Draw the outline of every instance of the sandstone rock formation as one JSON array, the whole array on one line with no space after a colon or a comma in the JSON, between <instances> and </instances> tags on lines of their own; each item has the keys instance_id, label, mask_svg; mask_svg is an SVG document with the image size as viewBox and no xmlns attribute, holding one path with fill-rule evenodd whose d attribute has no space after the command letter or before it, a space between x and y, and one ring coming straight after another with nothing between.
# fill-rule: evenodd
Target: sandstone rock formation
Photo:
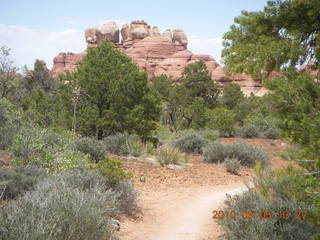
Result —
<instances>
[{"instance_id":1,"label":"sandstone rock formation","mask_svg":"<svg viewBox=\"0 0 320 240\"><path fill-rule=\"evenodd\" d=\"M172 31L168 29L161 34L156 26L151 27L145 21L133 21L129 24L124 24L120 31L115 22L109 22L100 27L90 28L85 30L85 37L88 47L97 46L101 40L107 40L113 42L115 46L133 59L138 65L140 69L148 72L148 77L151 78L162 74L166 74L177 80L181 77L183 71L186 65L201 60L205 62L212 79L218 83L222 87L234 82L239 84L244 93L248 95L252 93L256 95L260 95L264 94L266 90L262 86L261 81L255 81L249 76L242 74L227 75L224 70L211 56L202 54L194 54L187 49L188 41L186 34L181 29L176 29ZM60 74L67 71L75 71L79 63L86 54L86 50L78 54L70 53L61 53L53 59L54 63L50 76L56 77Z\"/></svg>"},{"instance_id":2,"label":"sandstone rock formation","mask_svg":"<svg viewBox=\"0 0 320 240\"><path fill-rule=\"evenodd\" d=\"M94 45L98 44L101 40L106 40L110 41L114 43L119 43L119 29L116 24L115 22L109 22L99 27L85 29L85 36L86 42L90 45Z\"/></svg>"},{"instance_id":3,"label":"sandstone rock formation","mask_svg":"<svg viewBox=\"0 0 320 240\"><path fill-rule=\"evenodd\" d=\"M50 72L50 75L54 77L56 77L60 75L62 73L68 71L72 72L77 70L77 67L79 63L83 58L86 54L86 51L83 51L82 53L76 54L68 52L69 53L61 53L53 59L54 64Z\"/></svg>"}]
</instances>

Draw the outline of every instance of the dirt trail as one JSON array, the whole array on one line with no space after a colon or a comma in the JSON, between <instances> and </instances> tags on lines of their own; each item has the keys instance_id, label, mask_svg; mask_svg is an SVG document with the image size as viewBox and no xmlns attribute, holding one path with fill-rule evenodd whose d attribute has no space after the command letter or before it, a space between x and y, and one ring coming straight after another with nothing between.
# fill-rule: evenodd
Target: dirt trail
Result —
<instances>
[{"instance_id":1,"label":"dirt trail","mask_svg":"<svg viewBox=\"0 0 320 240\"><path fill-rule=\"evenodd\" d=\"M175 170L159 167L155 167L151 164L139 161L135 161L124 159L126 169L132 173L135 187L140 194L140 198L139 202L141 207L142 213L135 219L123 217L120 221L121 223L121 229L118 235L121 240L224 240L222 228L212 218L212 211L221 209L227 193L231 195L238 193L247 189L242 181L251 182L253 174L252 169L242 168L238 175L228 173L222 164L203 163L201 156L191 156L189 161L193 166L179 170ZM282 142L263 139L221 139L221 141L228 142L244 141L254 145L262 146L271 157L272 167L278 169L289 164L276 155L285 147ZM141 175L146 176L146 182L139 182Z\"/></svg>"},{"instance_id":2,"label":"dirt trail","mask_svg":"<svg viewBox=\"0 0 320 240\"><path fill-rule=\"evenodd\" d=\"M156 198L154 193L150 196L142 196L147 207L145 211L143 219L135 223L131 222L125 224L121 226L122 229L120 235L122 240L205 240L222 239L222 232L217 224L212 218L212 211L220 209L226 197L226 193L232 195L245 190L247 188L242 184L237 183L222 186L189 188L174 189L163 191L159 191ZM130 226L134 223L134 227Z\"/></svg>"},{"instance_id":3,"label":"dirt trail","mask_svg":"<svg viewBox=\"0 0 320 240\"><path fill-rule=\"evenodd\" d=\"M165 217L166 221L154 234L149 240L177 240L181 239L186 240L199 240L208 238L212 238L211 234L213 229L216 229L215 224L212 218L212 210L219 209L226 198L226 193L233 194L240 192L244 189L238 186L229 186L227 187L213 188L191 197L185 200L184 203L177 202L172 204L173 211L168 213Z\"/></svg>"}]
</instances>

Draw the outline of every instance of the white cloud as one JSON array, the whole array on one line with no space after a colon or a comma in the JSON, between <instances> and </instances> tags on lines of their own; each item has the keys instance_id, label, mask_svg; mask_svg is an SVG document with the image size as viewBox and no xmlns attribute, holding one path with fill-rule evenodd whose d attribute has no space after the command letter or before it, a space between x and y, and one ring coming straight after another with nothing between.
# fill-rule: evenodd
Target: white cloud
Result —
<instances>
[{"instance_id":1,"label":"white cloud","mask_svg":"<svg viewBox=\"0 0 320 240\"><path fill-rule=\"evenodd\" d=\"M188 39L188 47L193 53L202 54L208 54L212 56L220 65L221 63L221 52L223 48L222 43L222 39L220 38L202 38L198 36L189 36Z\"/></svg>"},{"instance_id":2,"label":"white cloud","mask_svg":"<svg viewBox=\"0 0 320 240\"><path fill-rule=\"evenodd\" d=\"M48 68L51 68L53 64L53 58L61 52L73 52L77 53L82 51L86 48L86 43L84 39L83 32L78 30L72 29L61 31L52 31L32 29L14 25L10 25L0 24L0 46L6 45L12 49L11 53L12 57L16 64L16 65L20 67L26 64L31 69L36 58L43 60L47 63Z\"/></svg>"}]
</instances>

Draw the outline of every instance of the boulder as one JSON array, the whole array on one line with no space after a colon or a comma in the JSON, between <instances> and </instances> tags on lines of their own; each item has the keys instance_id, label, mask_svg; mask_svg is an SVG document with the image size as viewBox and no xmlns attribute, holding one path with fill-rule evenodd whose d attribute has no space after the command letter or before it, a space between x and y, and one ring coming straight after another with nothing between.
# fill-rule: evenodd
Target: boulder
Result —
<instances>
[{"instance_id":1,"label":"boulder","mask_svg":"<svg viewBox=\"0 0 320 240\"><path fill-rule=\"evenodd\" d=\"M90 44L96 44L100 41L102 40L102 36L100 31L96 28L89 28L85 30L85 38L87 43Z\"/></svg>"},{"instance_id":2,"label":"boulder","mask_svg":"<svg viewBox=\"0 0 320 240\"><path fill-rule=\"evenodd\" d=\"M187 37L184 32L180 29L175 29L174 31L173 29L172 40L173 42L177 44L181 45L185 47L187 47L188 43L188 41Z\"/></svg>"},{"instance_id":3,"label":"boulder","mask_svg":"<svg viewBox=\"0 0 320 240\"><path fill-rule=\"evenodd\" d=\"M142 39L146 37L150 36L149 28L147 23L142 20L140 21L132 21L130 25L130 30L133 41L135 39Z\"/></svg>"},{"instance_id":4,"label":"boulder","mask_svg":"<svg viewBox=\"0 0 320 240\"><path fill-rule=\"evenodd\" d=\"M131 32L130 28L130 24L127 23L123 25L121 29L121 32L122 42L130 40L132 40Z\"/></svg>"},{"instance_id":5,"label":"boulder","mask_svg":"<svg viewBox=\"0 0 320 240\"><path fill-rule=\"evenodd\" d=\"M118 43L119 41L119 30L115 22L110 22L106 23L100 27L93 28L89 28L85 30L85 38L88 45L93 45L97 44L102 40L106 40L110 41L114 43Z\"/></svg>"},{"instance_id":6,"label":"boulder","mask_svg":"<svg viewBox=\"0 0 320 240\"><path fill-rule=\"evenodd\" d=\"M120 38L119 28L118 28L116 23L114 22L110 22L106 23L100 27L99 28L100 31L102 35L104 40L108 40L115 43L119 43L119 36Z\"/></svg>"}]
</instances>

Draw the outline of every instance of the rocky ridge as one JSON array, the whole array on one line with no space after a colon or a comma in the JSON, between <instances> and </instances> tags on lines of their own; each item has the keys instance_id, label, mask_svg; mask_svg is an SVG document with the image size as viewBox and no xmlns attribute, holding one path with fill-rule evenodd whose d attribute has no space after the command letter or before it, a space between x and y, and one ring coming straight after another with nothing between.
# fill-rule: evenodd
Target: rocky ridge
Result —
<instances>
[{"instance_id":1,"label":"rocky ridge","mask_svg":"<svg viewBox=\"0 0 320 240\"><path fill-rule=\"evenodd\" d=\"M201 54L194 54L187 49L188 39L185 33L180 29L176 29L172 30L168 29L161 33L156 25L152 27L142 20L137 21L133 21L129 24L124 24L120 30L115 22L109 22L99 27L89 28L85 30L85 37L88 47L93 47L98 45L100 41L107 40L114 43L116 47L132 58L138 65L141 70L147 71L149 78L163 74L167 74L177 81L180 78L186 65L201 60L205 62L212 80L217 81L220 86L226 86L233 82L238 83L245 94L263 95L266 91L262 86L260 81L253 80L250 76L242 74L236 74L229 76L225 73L224 69L209 55ZM60 74L67 71L75 71L79 63L86 54L86 50L78 54L72 53L61 53L53 59L54 64L51 72L51 76L56 77Z\"/></svg>"}]
</instances>

